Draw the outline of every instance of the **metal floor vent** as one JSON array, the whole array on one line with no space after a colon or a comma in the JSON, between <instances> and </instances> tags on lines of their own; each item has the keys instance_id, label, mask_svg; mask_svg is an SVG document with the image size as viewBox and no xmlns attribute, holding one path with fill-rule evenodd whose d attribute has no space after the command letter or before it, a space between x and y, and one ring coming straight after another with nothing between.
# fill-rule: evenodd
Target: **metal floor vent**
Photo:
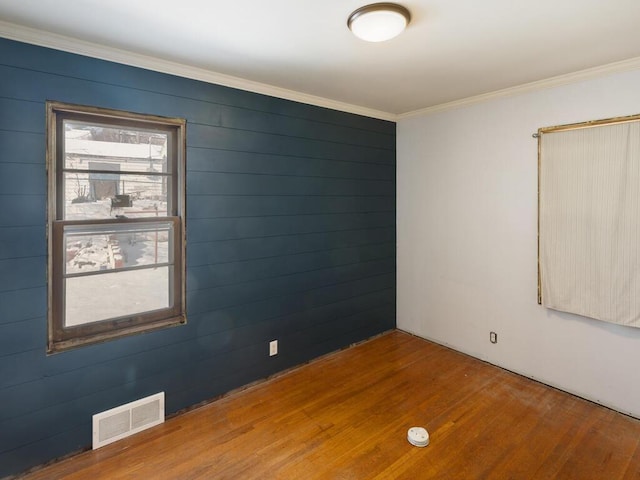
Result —
<instances>
[{"instance_id":1,"label":"metal floor vent","mask_svg":"<svg viewBox=\"0 0 640 480\"><path fill-rule=\"evenodd\" d=\"M93 415L93 449L96 449L156 425L163 423L165 419L164 408L165 399L163 391L145 398Z\"/></svg>"}]
</instances>

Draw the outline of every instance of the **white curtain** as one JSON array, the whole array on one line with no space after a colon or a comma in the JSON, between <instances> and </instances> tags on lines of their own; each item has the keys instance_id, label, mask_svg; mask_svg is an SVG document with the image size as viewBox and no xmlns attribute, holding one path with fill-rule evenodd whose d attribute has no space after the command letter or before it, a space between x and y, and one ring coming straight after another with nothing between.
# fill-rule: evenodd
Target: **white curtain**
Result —
<instances>
[{"instance_id":1,"label":"white curtain","mask_svg":"<svg viewBox=\"0 0 640 480\"><path fill-rule=\"evenodd\" d=\"M544 306L618 324L640 327L640 121L545 133L541 136L539 211L540 273L542 300Z\"/></svg>"}]
</instances>

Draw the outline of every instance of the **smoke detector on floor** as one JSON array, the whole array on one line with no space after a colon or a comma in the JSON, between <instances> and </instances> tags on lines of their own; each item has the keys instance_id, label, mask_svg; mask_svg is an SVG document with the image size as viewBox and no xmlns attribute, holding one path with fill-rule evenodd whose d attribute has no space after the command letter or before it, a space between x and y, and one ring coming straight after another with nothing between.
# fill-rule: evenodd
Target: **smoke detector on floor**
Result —
<instances>
[{"instance_id":1,"label":"smoke detector on floor","mask_svg":"<svg viewBox=\"0 0 640 480\"><path fill-rule=\"evenodd\" d=\"M408 434L407 438L410 443L415 446L420 447L426 447L429 443L429 435L426 429L421 427L412 427L408 430Z\"/></svg>"}]
</instances>

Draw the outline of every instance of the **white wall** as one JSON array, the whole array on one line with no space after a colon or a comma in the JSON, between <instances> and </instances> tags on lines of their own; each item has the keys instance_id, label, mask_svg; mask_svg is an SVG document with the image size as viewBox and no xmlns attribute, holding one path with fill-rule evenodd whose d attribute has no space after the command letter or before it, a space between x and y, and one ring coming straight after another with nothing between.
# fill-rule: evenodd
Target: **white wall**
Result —
<instances>
[{"instance_id":1,"label":"white wall","mask_svg":"<svg viewBox=\"0 0 640 480\"><path fill-rule=\"evenodd\" d=\"M397 212L398 264L397 322L399 328L640 418L640 330L609 324L578 316L550 311L537 304L537 141L530 136L541 127L640 113L640 70L490 101L439 113L403 119L398 122ZM498 332L498 344L488 342L491 330Z\"/></svg>"}]
</instances>

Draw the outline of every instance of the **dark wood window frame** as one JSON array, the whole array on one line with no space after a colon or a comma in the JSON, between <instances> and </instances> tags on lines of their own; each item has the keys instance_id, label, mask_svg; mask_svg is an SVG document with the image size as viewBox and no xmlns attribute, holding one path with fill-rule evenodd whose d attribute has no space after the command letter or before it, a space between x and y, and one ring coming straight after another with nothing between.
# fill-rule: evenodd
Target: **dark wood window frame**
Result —
<instances>
[{"instance_id":1,"label":"dark wood window frame","mask_svg":"<svg viewBox=\"0 0 640 480\"><path fill-rule=\"evenodd\" d=\"M54 353L85 345L97 343L121 337L186 323L185 304L185 191L186 121L182 119L139 114L123 111L49 101L46 105L47 123L48 212L47 219L48 263L47 283L48 295L48 353ZM156 216L148 218L129 218L118 214L114 218L82 220L64 218L64 172L70 170L65 167L64 134L64 121L93 122L115 128L143 129L149 131L158 131L167 135L167 171L163 174L168 185L166 216ZM64 229L104 230L132 227L151 228L162 223L171 233L172 247L167 255L171 262L168 266L169 307L70 326L65 325L65 269L66 255L64 241ZM144 172L132 172L138 176Z\"/></svg>"}]
</instances>

